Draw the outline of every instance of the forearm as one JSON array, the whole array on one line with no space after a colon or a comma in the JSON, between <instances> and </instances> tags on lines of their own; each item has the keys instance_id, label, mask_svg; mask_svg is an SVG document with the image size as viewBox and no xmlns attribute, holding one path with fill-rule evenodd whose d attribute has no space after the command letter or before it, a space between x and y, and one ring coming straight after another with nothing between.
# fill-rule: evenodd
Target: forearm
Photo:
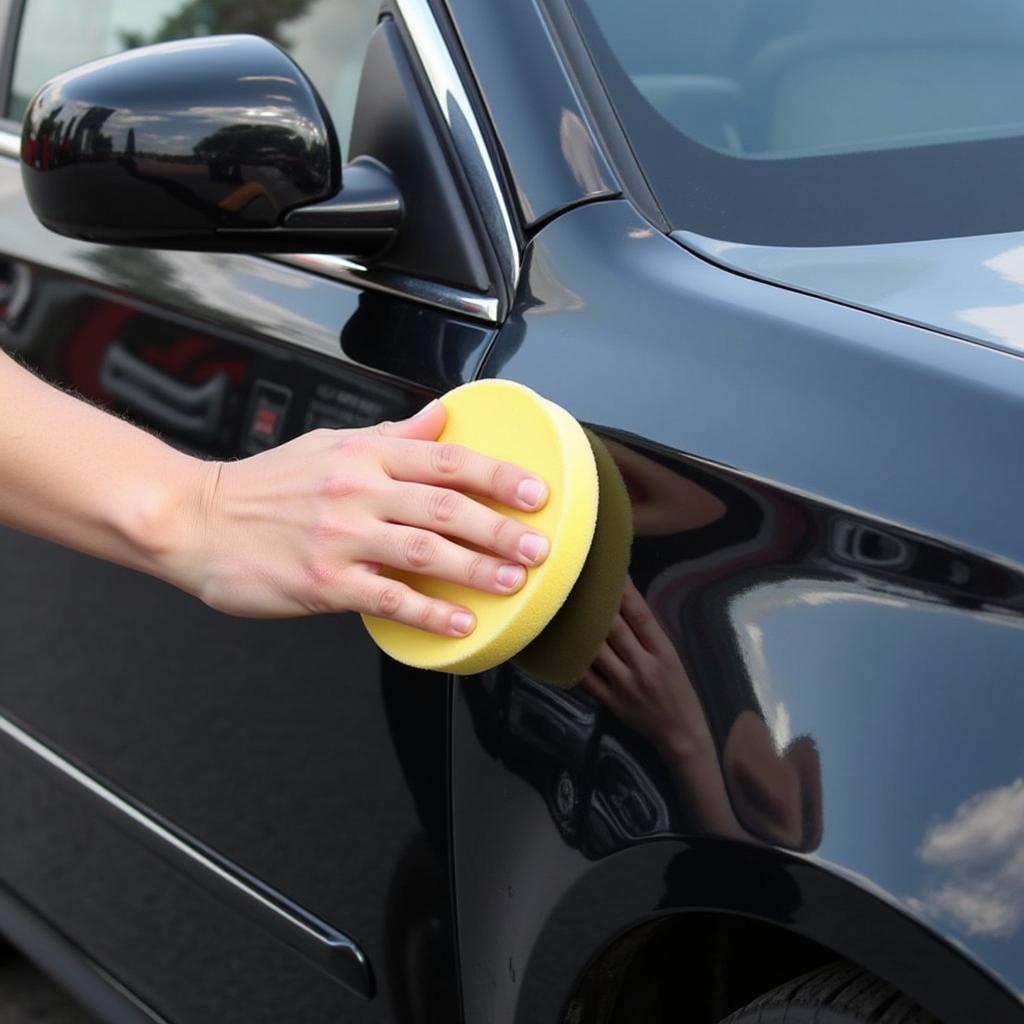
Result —
<instances>
[{"instance_id":1,"label":"forearm","mask_svg":"<svg viewBox=\"0 0 1024 1024\"><path fill-rule=\"evenodd\" d=\"M547 540L527 525L467 496L477 495L513 509L536 512L547 499L546 485L521 468L454 445L436 445L447 415L442 402L433 402L410 419L357 430L315 430L251 457L217 464L182 454L153 436L40 381L0 351L0 522L164 579L222 611L240 615L279 617L356 610L448 636L465 636L476 624L465 606L428 595L380 570L385 567L433 576L495 594L512 594L524 584L527 570L547 557Z\"/></svg>"},{"instance_id":2,"label":"forearm","mask_svg":"<svg viewBox=\"0 0 1024 1024\"><path fill-rule=\"evenodd\" d=\"M0 522L77 549L187 586L186 534L202 526L204 483L215 467L179 452L148 433L42 382L0 351Z\"/></svg>"},{"instance_id":3,"label":"forearm","mask_svg":"<svg viewBox=\"0 0 1024 1024\"><path fill-rule=\"evenodd\" d=\"M684 806L690 808L696 819L709 833L726 838L749 840L752 836L738 821L725 785L720 761L709 732L707 736L685 744L675 743L665 744L660 750L664 761L674 779Z\"/></svg>"}]
</instances>

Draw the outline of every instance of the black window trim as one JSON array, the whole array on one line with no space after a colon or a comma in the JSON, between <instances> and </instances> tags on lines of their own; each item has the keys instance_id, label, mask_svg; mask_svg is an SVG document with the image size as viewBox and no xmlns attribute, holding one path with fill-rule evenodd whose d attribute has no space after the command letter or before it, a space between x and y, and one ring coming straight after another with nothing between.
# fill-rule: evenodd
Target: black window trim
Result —
<instances>
[{"instance_id":1,"label":"black window trim","mask_svg":"<svg viewBox=\"0 0 1024 1024\"><path fill-rule=\"evenodd\" d=\"M666 234L673 230L667 216L661 207L618 114L582 29L568 0L539 0L538 4L563 62L590 116L590 121L604 153L623 187L625 193L639 211L658 231Z\"/></svg>"}]
</instances>

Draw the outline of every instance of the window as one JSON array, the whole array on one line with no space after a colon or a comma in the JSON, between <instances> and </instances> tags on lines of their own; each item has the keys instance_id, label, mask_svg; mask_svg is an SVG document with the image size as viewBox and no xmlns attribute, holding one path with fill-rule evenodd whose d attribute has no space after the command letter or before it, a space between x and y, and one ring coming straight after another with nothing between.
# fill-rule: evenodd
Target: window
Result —
<instances>
[{"instance_id":1,"label":"window","mask_svg":"<svg viewBox=\"0 0 1024 1024\"><path fill-rule=\"evenodd\" d=\"M649 0L570 0L610 95L654 191L674 226L718 239L776 245L849 245L1010 231L1024 228L1024 208L1019 200L1024 155L1024 6L1016 0Z\"/></svg>"},{"instance_id":2,"label":"window","mask_svg":"<svg viewBox=\"0 0 1024 1024\"><path fill-rule=\"evenodd\" d=\"M349 139L360 73L366 47L376 22L379 0L91 0L72 4L65 0L26 0L15 58L10 101L6 116L20 121L31 95L49 78L81 63L133 47L182 38L214 34L241 33L261 35L286 49L315 84L330 112L344 153Z\"/></svg>"}]
</instances>

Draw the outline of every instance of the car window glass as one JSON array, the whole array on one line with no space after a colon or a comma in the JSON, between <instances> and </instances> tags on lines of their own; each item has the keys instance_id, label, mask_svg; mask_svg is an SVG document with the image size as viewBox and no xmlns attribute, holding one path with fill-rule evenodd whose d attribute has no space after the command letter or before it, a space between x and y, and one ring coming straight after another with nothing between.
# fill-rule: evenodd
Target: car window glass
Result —
<instances>
[{"instance_id":1,"label":"car window glass","mask_svg":"<svg viewBox=\"0 0 1024 1024\"><path fill-rule=\"evenodd\" d=\"M1017 0L723 0L569 0L617 111L659 201L674 226L719 240L783 246L856 245L1020 230L1024 225L1019 195L1024 153L1024 6Z\"/></svg>"},{"instance_id":2,"label":"car window glass","mask_svg":"<svg viewBox=\"0 0 1024 1024\"><path fill-rule=\"evenodd\" d=\"M65 0L27 0L18 40L7 117L20 120L33 93L47 79L78 64L133 47L188 37L229 33L258 34L284 47L313 81L331 113L344 152L348 140L364 53L376 20L380 0L91 0L87 3L69 3Z\"/></svg>"}]
</instances>

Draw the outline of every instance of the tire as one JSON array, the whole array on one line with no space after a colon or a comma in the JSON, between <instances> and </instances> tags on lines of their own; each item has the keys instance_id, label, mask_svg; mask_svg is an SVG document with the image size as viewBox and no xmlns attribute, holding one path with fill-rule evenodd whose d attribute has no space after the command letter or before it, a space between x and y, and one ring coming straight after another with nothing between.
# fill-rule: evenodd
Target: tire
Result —
<instances>
[{"instance_id":1,"label":"tire","mask_svg":"<svg viewBox=\"0 0 1024 1024\"><path fill-rule=\"evenodd\" d=\"M798 977L763 995L723 1020L720 1024L941 1024L938 1020L883 981L852 964L840 963Z\"/></svg>"}]
</instances>

